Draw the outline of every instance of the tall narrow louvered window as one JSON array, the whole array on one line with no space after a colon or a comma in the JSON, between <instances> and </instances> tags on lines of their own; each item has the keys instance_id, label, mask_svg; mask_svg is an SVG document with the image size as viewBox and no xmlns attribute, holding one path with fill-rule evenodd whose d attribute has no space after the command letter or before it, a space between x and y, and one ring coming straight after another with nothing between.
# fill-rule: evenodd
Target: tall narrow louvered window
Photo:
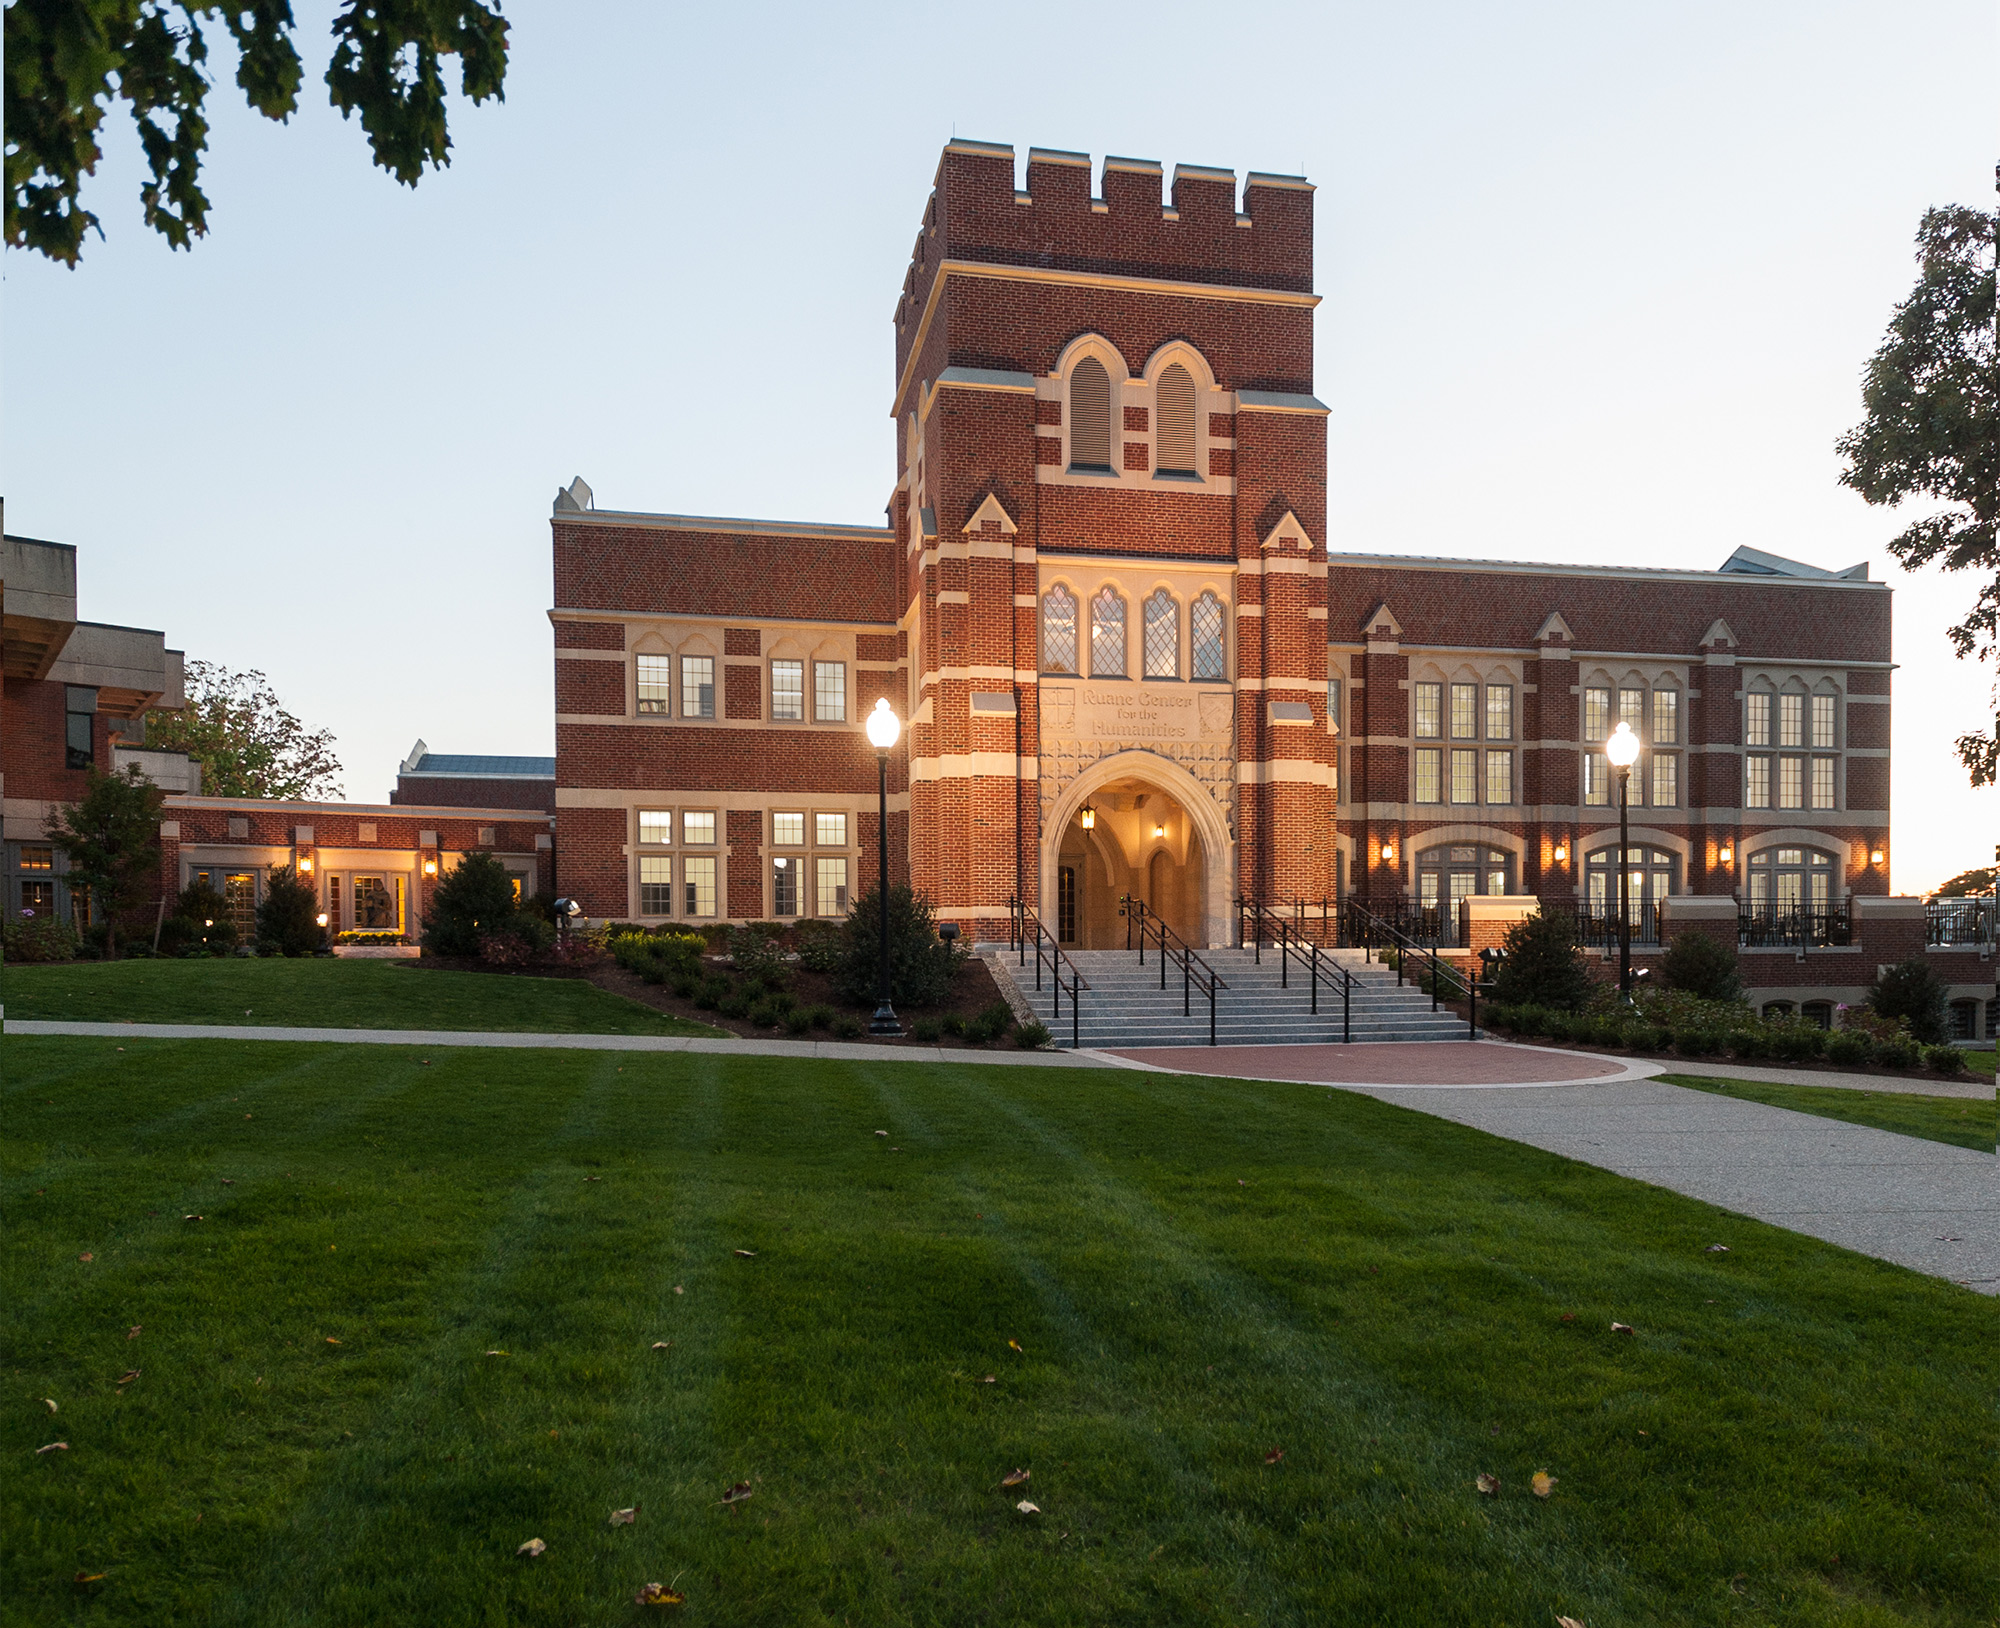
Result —
<instances>
[{"instance_id":1,"label":"tall narrow louvered window","mask_svg":"<svg viewBox=\"0 0 2000 1628\"><path fill-rule=\"evenodd\" d=\"M1198 473L1196 462L1196 395L1194 382L1187 369L1176 363L1164 368L1156 388L1156 471L1165 474L1194 475Z\"/></svg>"},{"instance_id":2,"label":"tall narrow louvered window","mask_svg":"<svg viewBox=\"0 0 2000 1628\"><path fill-rule=\"evenodd\" d=\"M1225 654L1222 607L1214 593L1204 592L1191 606L1190 621L1192 677L1198 680L1217 680L1225 677Z\"/></svg>"},{"instance_id":3,"label":"tall narrow louvered window","mask_svg":"<svg viewBox=\"0 0 2000 1628\"><path fill-rule=\"evenodd\" d=\"M1144 673L1147 678L1177 678L1179 674L1179 617L1178 604L1166 588L1161 588L1147 599L1144 606Z\"/></svg>"},{"instance_id":4,"label":"tall narrow louvered window","mask_svg":"<svg viewBox=\"0 0 2000 1628\"><path fill-rule=\"evenodd\" d=\"M1076 598L1065 588L1057 584L1044 597L1042 603L1042 665L1045 672L1078 673L1078 608Z\"/></svg>"},{"instance_id":5,"label":"tall narrow louvered window","mask_svg":"<svg viewBox=\"0 0 2000 1628\"><path fill-rule=\"evenodd\" d=\"M1109 375L1101 362L1087 355L1072 370L1069 390L1070 460L1071 468L1110 472L1111 467L1111 396Z\"/></svg>"},{"instance_id":6,"label":"tall narrow louvered window","mask_svg":"<svg viewBox=\"0 0 2000 1628\"><path fill-rule=\"evenodd\" d=\"M1091 603L1091 661L1093 674L1100 676L1124 676L1126 672L1126 643L1125 602L1108 585L1096 595Z\"/></svg>"}]
</instances>

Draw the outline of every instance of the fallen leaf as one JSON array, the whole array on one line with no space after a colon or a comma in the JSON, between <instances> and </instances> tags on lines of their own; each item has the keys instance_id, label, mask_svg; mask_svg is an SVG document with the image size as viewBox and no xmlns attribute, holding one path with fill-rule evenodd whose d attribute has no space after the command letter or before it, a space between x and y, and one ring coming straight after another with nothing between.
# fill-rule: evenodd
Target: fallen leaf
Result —
<instances>
[{"instance_id":1,"label":"fallen leaf","mask_svg":"<svg viewBox=\"0 0 2000 1628\"><path fill-rule=\"evenodd\" d=\"M90 1574L80 1571L75 1575L74 1582L78 1585L88 1585L105 1579L108 1574Z\"/></svg>"},{"instance_id":2,"label":"fallen leaf","mask_svg":"<svg viewBox=\"0 0 2000 1628\"><path fill-rule=\"evenodd\" d=\"M69 1451L69 1444L64 1441L56 1441L36 1449L37 1456L54 1451Z\"/></svg>"},{"instance_id":3,"label":"fallen leaf","mask_svg":"<svg viewBox=\"0 0 2000 1628\"><path fill-rule=\"evenodd\" d=\"M1637 1433L1640 1436L1649 1436L1650 1432L1643 1430L1638 1430Z\"/></svg>"},{"instance_id":4,"label":"fallen leaf","mask_svg":"<svg viewBox=\"0 0 2000 1628\"><path fill-rule=\"evenodd\" d=\"M754 1251L740 1248L733 1251L736 1256L747 1258L755 1258L756 1252Z\"/></svg>"},{"instance_id":5,"label":"fallen leaf","mask_svg":"<svg viewBox=\"0 0 2000 1628\"><path fill-rule=\"evenodd\" d=\"M1025 1483L1031 1478L1031 1471L1027 1469L1016 1469L1004 1476L1001 1485L1003 1489L1010 1489Z\"/></svg>"},{"instance_id":6,"label":"fallen leaf","mask_svg":"<svg viewBox=\"0 0 2000 1628\"><path fill-rule=\"evenodd\" d=\"M986 1384L993 1384L997 1383L997 1376L989 1374L983 1378L980 1382Z\"/></svg>"},{"instance_id":7,"label":"fallen leaf","mask_svg":"<svg viewBox=\"0 0 2000 1628\"><path fill-rule=\"evenodd\" d=\"M341 1345L343 1342L336 1337L329 1336L325 1338L325 1343L336 1346Z\"/></svg>"},{"instance_id":8,"label":"fallen leaf","mask_svg":"<svg viewBox=\"0 0 2000 1628\"><path fill-rule=\"evenodd\" d=\"M1023 1349L1016 1339L1008 1338L1007 1345L1016 1352L1023 1352Z\"/></svg>"},{"instance_id":9,"label":"fallen leaf","mask_svg":"<svg viewBox=\"0 0 2000 1628\"><path fill-rule=\"evenodd\" d=\"M137 1338L142 1331L142 1325L134 1325L130 1327L127 1336L128 1340Z\"/></svg>"},{"instance_id":10,"label":"fallen leaf","mask_svg":"<svg viewBox=\"0 0 2000 1628\"><path fill-rule=\"evenodd\" d=\"M1585 1628L1584 1624L1577 1619L1558 1614L1555 1619L1559 1628Z\"/></svg>"},{"instance_id":11,"label":"fallen leaf","mask_svg":"<svg viewBox=\"0 0 2000 1628\"><path fill-rule=\"evenodd\" d=\"M1704 1252L1709 1253L1716 1253L1729 1252L1729 1246L1717 1243L1706 1246Z\"/></svg>"},{"instance_id":12,"label":"fallen leaf","mask_svg":"<svg viewBox=\"0 0 2000 1628\"><path fill-rule=\"evenodd\" d=\"M1635 1330L1632 1325L1612 1320L1610 1327L1613 1333L1634 1334Z\"/></svg>"},{"instance_id":13,"label":"fallen leaf","mask_svg":"<svg viewBox=\"0 0 2000 1628\"><path fill-rule=\"evenodd\" d=\"M680 1295L684 1294L684 1286L677 1284L673 1288L673 1293Z\"/></svg>"},{"instance_id":14,"label":"fallen leaf","mask_svg":"<svg viewBox=\"0 0 2000 1628\"><path fill-rule=\"evenodd\" d=\"M1024 1514L1040 1514L1039 1506L1024 1498L1016 1506L1017 1510Z\"/></svg>"},{"instance_id":15,"label":"fallen leaf","mask_svg":"<svg viewBox=\"0 0 2000 1628\"><path fill-rule=\"evenodd\" d=\"M1575 1314L1566 1312L1561 1314L1560 1321L1565 1324L1573 1323L1575 1320Z\"/></svg>"},{"instance_id":16,"label":"fallen leaf","mask_svg":"<svg viewBox=\"0 0 2000 1628\"><path fill-rule=\"evenodd\" d=\"M55 1414L58 1410L58 1406L54 1399L50 1398L43 1398L44 1402L51 1414Z\"/></svg>"},{"instance_id":17,"label":"fallen leaf","mask_svg":"<svg viewBox=\"0 0 2000 1628\"><path fill-rule=\"evenodd\" d=\"M198 1214L184 1214L183 1220L190 1222L197 1222L206 1218Z\"/></svg>"},{"instance_id":18,"label":"fallen leaf","mask_svg":"<svg viewBox=\"0 0 2000 1628\"><path fill-rule=\"evenodd\" d=\"M599 1176L592 1175L583 1178L585 1182L597 1182L603 1179Z\"/></svg>"},{"instance_id":19,"label":"fallen leaf","mask_svg":"<svg viewBox=\"0 0 2000 1628\"><path fill-rule=\"evenodd\" d=\"M135 1368L123 1374L117 1383L121 1385L132 1383L140 1377L141 1369Z\"/></svg>"},{"instance_id":20,"label":"fallen leaf","mask_svg":"<svg viewBox=\"0 0 2000 1628\"><path fill-rule=\"evenodd\" d=\"M510 1354L505 1350L497 1349L487 1350L485 1354L489 1356L504 1356Z\"/></svg>"},{"instance_id":21,"label":"fallen leaf","mask_svg":"<svg viewBox=\"0 0 2000 1628\"><path fill-rule=\"evenodd\" d=\"M653 1342L651 1349L654 1351L662 1351L670 1348L672 1342L664 1341Z\"/></svg>"},{"instance_id":22,"label":"fallen leaf","mask_svg":"<svg viewBox=\"0 0 2000 1628\"><path fill-rule=\"evenodd\" d=\"M662 1607L679 1605L685 1603L685 1597L668 1586L655 1582L649 1582L643 1586L635 1598L634 1603Z\"/></svg>"},{"instance_id":23,"label":"fallen leaf","mask_svg":"<svg viewBox=\"0 0 2000 1628\"><path fill-rule=\"evenodd\" d=\"M517 1556L538 1557L545 1553L547 1545L543 1539L536 1537L526 1541L517 1548Z\"/></svg>"},{"instance_id":24,"label":"fallen leaf","mask_svg":"<svg viewBox=\"0 0 2000 1628\"><path fill-rule=\"evenodd\" d=\"M613 1526L626 1525L633 1525L636 1521L639 1505L624 1509L614 1510L609 1517L609 1524Z\"/></svg>"},{"instance_id":25,"label":"fallen leaf","mask_svg":"<svg viewBox=\"0 0 2000 1628\"><path fill-rule=\"evenodd\" d=\"M723 1494L722 1500L723 1504L734 1504L746 1500L754 1494L751 1483L743 1481L734 1485Z\"/></svg>"},{"instance_id":26,"label":"fallen leaf","mask_svg":"<svg viewBox=\"0 0 2000 1628\"><path fill-rule=\"evenodd\" d=\"M247 1121L253 1117L251 1113L246 1113L244 1117Z\"/></svg>"},{"instance_id":27,"label":"fallen leaf","mask_svg":"<svg viewBox=\"0 0 2000 1628\"><path fill-rule=\"evenodd\" d=\"M1284 1450L1274 1447L1265 1454L1264 1459L1265 1465L1274 1465L1284 1459Z\"/></svg>"},{"instance_id":28,"label":"fallen leaf","mask_svg":"<svg viewBox=\"0 0 2000 1628\"><path fill-rule=\"evenodd\" d=\"M221 1185L234 1185L235 1183L233 1178L219 1178Z\"/></svg>"},{"instance_id":29,"label":"fallen leaf","mask_svg":"<svg viewBox=\"0 0 2000 1628\"><path fill-rule=\"evenodd\" d=\"M94 1257L93 1253L89 1252L83 1252L78 1256L79 1262L88 1263L93 1261Z\"/></svg>"},{"instance_id":30,"label":"fallen leaf","mask_svg":"<svg viewBox=\"0 0 2000 1628\"><path fill-rule=\"evenodd\" d=\"M1500 1478L1493 1474L1483 1472L1477 1475L1475 1482L1476 1489L1483 1495L1496 1496L1500 1487Z\"/></svg>"},{"instance_id":31,"label":"fallen leaf","mask_svg":"<svg viewBox=\"0 0 2000 1628\"><path fill-rule=\"evenodd\" d=\"M875 1136L883 1138L887 1137L889 1133L885 1130L876 1130L874 1133Z\"/></svg>"},{"instance_id":32,"label":"fallen leaf","mask_svg":"<svg viewBox=\"0 0 2000 1628\"><path fill-rule=\"evenodd\" d=\"M1546 1472L1537 1470L1531 1478L1531 1489L1535 1496L1545 1499L1551 1496L1552 1491L1558 1480Z\"/></svg>"}]
</instances>

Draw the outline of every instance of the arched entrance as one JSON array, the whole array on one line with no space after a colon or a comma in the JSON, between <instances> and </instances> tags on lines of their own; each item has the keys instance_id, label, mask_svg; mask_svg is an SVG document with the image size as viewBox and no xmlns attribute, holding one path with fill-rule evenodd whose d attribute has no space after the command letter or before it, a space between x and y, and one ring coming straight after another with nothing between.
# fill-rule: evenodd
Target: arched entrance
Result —
<instances>
[{"instance_id":1,"label":"arched entrance","mask_svg":"<svg viewBox=\"0 0 2000 1628\"><path fill-rule=\"evenodd\" d=\"M1125 948L1127 928L1118 904L1127 894L1142 900L1185 940L1199 948L1227 941L1228 835L1212 800L1182 769L1149 753L1131 752L1097 765L1059 800L1044 839L1044 919L1065 946L1083 949Z\"/></svg>"}]
</instances>

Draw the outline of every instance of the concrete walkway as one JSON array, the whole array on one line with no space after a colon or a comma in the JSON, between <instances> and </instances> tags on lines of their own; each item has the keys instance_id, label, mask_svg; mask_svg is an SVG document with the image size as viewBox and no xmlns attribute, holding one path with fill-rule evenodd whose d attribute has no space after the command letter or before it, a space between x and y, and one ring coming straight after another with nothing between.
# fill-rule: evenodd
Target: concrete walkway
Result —
<instances>
[{"instance_id":1,"label":"concrete walkway","mask_svg":"<svg viewBox=\"0 0 2000 1628\"><path fill-rule=\"evenodd\" d=\"M1350 1086L1385 1100L1648 1182L1758 1219L1992 1294L2000 1294L2000 1157L1661 1082L1648 1080L1532 1091L1469 1088L1453 1092ZM1718 1241L1747 1247L1720 1228Z\"/></svg>"},{"instance_id":2,"label":"concrete walkway","mask_svg":"<svg viewBox=\"0 0 2000 1628\"><path fill-rule=\"evenodd\" d=\"M1661 1073L1864 1091L1977 1099L1993 1099L1996 1089L1994 1079L1983 1075L1933 1076L1918 1078L1880 1076L1799 1068L1770 1068L1739 1064L1676 1060L1661 1060Z\"/></svg>"}]
</instances>

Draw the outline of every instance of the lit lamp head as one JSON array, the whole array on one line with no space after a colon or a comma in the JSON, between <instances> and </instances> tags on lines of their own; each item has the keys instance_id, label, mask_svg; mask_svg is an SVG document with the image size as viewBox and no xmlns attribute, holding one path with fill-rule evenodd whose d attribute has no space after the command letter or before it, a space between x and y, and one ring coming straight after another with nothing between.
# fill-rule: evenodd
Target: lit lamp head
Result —
<instances>
[{"instance_id":1,"label":"lit lamp head","mask_svg":"<svg viewBox=\"0 0 2000 1628\"><path fill-rule=\"evenodd\" d=\"M1878 866L1885 862L1885 850L1879 847L1870 850L1870 863Z\"/></svg>"},{"instance_id":2,"label":"lit lamp head","mask_svg":"<svg viewBox=\"0 0 2000 1628\"><path fill-rule=\"evenodd\" d=\"M880 698L868 716L865 727L868 738L878 751L886 753L895 745L900 734L900 721L893 712L886 698Z\"/></svg>"},{"instance_id":3,"label":"lit lamp head","mask_svg":"<svg viewBox=\"0 0 2000 1628\"><path fill-rule=\"evenodd\" d=\"M1395 855L1395 845L1391 842L1385 842L1380 845L1379 853L1381 860L1385 863L1393 862Z\"/></svg>"},{"instance_id":4,"label":"lit lamp head","mask_svg":"<svg viewBox=\"0 0 2000 1628\"><path fill-rule=\"evenodd\" d=\"M1725 843L1718 849L1718 858L1720 863L1724 865L1733 865L1735 856L1733 845Z\"/></svg>"},{"instance_id":5,"label":"lit lamp head","mask_svg":"<svg viewBox=\"0 0 2000 1628\"><path fill-rule=\"evenodd\" d=\"M435 857L427 857L423 862L422 868L424 876L436 876L438 868L438 863Z\"/></svg>"},{"instance_id":6,"label":"lit lamp head","mask_svg":"<svg viewBox=\"0 0 2000 1628\"><path fill-rule=\"evenodd\" d=\"M1567 863L1569 852L1567 843L1557 843L1553 850L1553 857L1556 863Z\"/></svg>"},{"instance_id":7,"label":"lit lamp head","mask_svg":"<svg viewBox=\"0 0 2000 1628\"><path fill-rule=\"evenodd\" d=\"M329 924L329 917L327 913L321 911L316 918L316 922L319 927L324 928Z\"/></svg>"},{"instance_id":8,"label":"lit lamp head","mask_svg":"<svg viewBox=\"0 0 2000 1628\"><path fill-rule=\"evenodd\" d=\"M1155 823L1153 835L1157 838L1164 838L1166 831L1164 823Z\"/></svg>"},{"instance_id":9,"label":"lit lamp head","mask_svg":"<svg viewBox=\"0 0 2000 1628\"><path fill-rule=\"evenodd\" d=\"M1081 828L1086 831L1093 830L1096 820L1096 812L1093 806L1087 803L1080 810L1079 819Z\"/></svg>"},{"instance_id":10,"label":"lit lamp head","mask_svg":"<svg viewBox=\"0 0 2000 1628\"><path fill-rule=\"evenodd\" d=\"M311 874L314 869L314 859L309 853L301 856L298 863L298 870L304 874Z\"/></svg>"},{"instance_id":11,"label":"lit lamp head","mask_svg":"<svg viewBox=\"0 0 2000 1628\"><path fill-rule=\"evenodd\" d=\"M1621 769L1629 769L1636 761L1640 752L1640 742L1627 723L1621 721L1608 739L1606 745L1606 756L1611 764Z\"/></svg>"}]
</instances>

